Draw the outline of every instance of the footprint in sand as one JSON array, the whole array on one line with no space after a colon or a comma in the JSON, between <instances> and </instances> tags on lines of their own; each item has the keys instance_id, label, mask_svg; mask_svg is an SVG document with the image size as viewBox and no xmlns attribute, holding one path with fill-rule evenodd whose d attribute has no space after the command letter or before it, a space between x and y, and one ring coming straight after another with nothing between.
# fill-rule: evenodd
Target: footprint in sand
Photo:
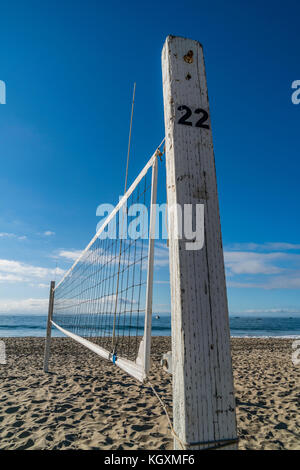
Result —
<instances>
[{"instance_id":1,"label":"footprint in sand","mask_svg":"<svg viewBox=\"0 0 300 470\"><path fill-rule=\"evenodd\" d=\"M20 406L15 406L17 407L11 407L6 409L5 412L9 414L16 413L20 408Z\"/></svg>"},{"instance_id":2,"label":"footprint in sand","mask_svg":"<svg viewBox=\"0 0 300 470\"><path fill-rule=\"evenodd\" d=\"M29 436L30 436L31 433L28 431L24 431L18 435L18 438L25 438Z\"/></svg>"},{"instance_id":3,"label":"footprint in sand","mask_svg":"<svg viewBox=\"0 0 300 470\"><path fill-rule=\"evenodd\" d=\"M288 429L288 428L287 424L286 424L282 422L281 422L275 426L274 429L279 430L283 430Z\"/></svg>"},{"instance_id":4,"label":"footprint in sand","mask_svg":"<svg viewBox=\"0 0 300 470\"><path fill-rule=\"evenodd\" d=\"M17 448L20 450L24 450L29 448L33 446L34 444L33 440L31 439L29 439L26 443L26 444L19 447Z\"/></svg>"},{"instance_id":5,"label":"footprint in sand","mask_svg":"<svg viewBox=\"0 0 300 470\"><path fill-rule=\"evenodd\" d=\"M132 407L123 408L123 411L137 411L137 407L136 406L132 406Z\"/></svg>"},{"instance_id":6,"label":"footprint in sand","mask_svg":"<svg viewBox=\"0 0 300 470\"><path fill-rule=\"evenodd\" d=\"M42 418L36 421L36 423L41 424L45 423L48 419L47 417L43 418Z\"/></svg>"},{"instance_id":7,"label":"footprint in sand","mask_svg":"<svg viewBox=\"0 0 300 470\"><path fill-rule=\"evenodd\" d=\"M21 427L24 423L24 421L20 420L16 421L13 425L15 427Z\"/></svg>"},{"instance_id":8,"label":"footprint in sand","mask_svg":"<svg viewBox=\"0 0 300 470\"><path fill-rule=\"evenodd\" d=\"M135 431L146 431L153 428L153 426L149 425L132 425L132 429Z\"/></svg>"}]
</instances>

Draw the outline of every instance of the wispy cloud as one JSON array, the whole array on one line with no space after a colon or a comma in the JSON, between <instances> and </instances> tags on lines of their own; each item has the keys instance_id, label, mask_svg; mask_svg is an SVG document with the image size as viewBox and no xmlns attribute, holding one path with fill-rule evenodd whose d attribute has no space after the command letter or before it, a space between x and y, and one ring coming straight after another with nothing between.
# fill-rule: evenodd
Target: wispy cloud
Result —
<instances>
[{"instance_id":1,"label":"wispy cloud","mask_svg":"<svg viewBox=\"0 0 300 470\"><path fill-rule=\"evenodd\" d=\"M156 304L156 302L153 306L153 312L162 313L160 314L166 313L170 313L171 310L170 305L171 304Z\"/></svg>"},{"instance_id":2,"label":"wispy cloud","mask_svg":"<svg viewBox=\"0 0 300 470\"><path fill-rule=\"evenodd\" d=\"M3 232L0 233L0 239L1 237L5 238L4 237L8 238L15 237L15 234L11 233Z\"/></svg>"},{"instance_id":3,"label":"wispy cloud","mask_svg":"<svg viewBox=\"0 0 300 470\"><path fill-rule=\"evenodd\" d=\"M229 251L225 251L224 256L226 267L230 274L275 274L281 272L283 269L275 265L274 266L274 261L281 260L287 257L285 253L261 253L249 252Z\"/></svg>"},{"instance_id":4,"label":"wispy cloud","mask_svg":"<svg viewBox=\"0 0 300 470\"><path fill-rule=\"evenodd\" d=\"M6 300L0 300L0 313L10 314L19 313L39 313L43 314L47 312L48 306L48 298L42 299L37 299L27 298L29 299L15 300L10 299Z\"/></svg>"},{"instance_id":5,"label":"wispy cloud","mask_svg":"<svg viewBox=\"0 0 300 470\"><path fill-rule=\"evenodd\" d=\"M74 261L81 255L82 251L80 250L61 250L56 254L52 256L55 258L63 258L65 259Z\"/></svg>"},{"instance_id":6,"label":"wispy cloud","mask_svg":"<svg viewBox=\"0 0 300 470\"><path fill-rule=\"evenodd\" d=\"M13 274L4 274L0 272L0 283L1 281L8 282L21 282L25 279L23 277Z\"/></svg>"},{"instance_id":7,"label":"wispy cloud","mask_svg":"<svg viewBox=\"0 0 300 470\"><path fill-rule=\"evenodd\" d=\"M47 237L52 236L56 235L55 234L55 232L48 230L46 232L45 230L42 234Z\"/></svg>"},{"instance_id":8,"label":"wispy cloud","mask_svg":"<svg viewBox=\"0 0 300 470\"><path fill-rule=\"evenodd\" d=\"M250 309L244 310L237 313L250 314L264 314L262 313L271 314L293 314L297 313L298 314L300 313L300 309L298 308L270 308L266 309Z\"/></svg>"},{"instance_id":9,"label":"wispy cloud","mask_svg":"<svg viewBox=\"0 0 300 470\"><path fill-rule=\"evenodd\" d=\"M49 279L56 275L63 275L64 271L59 268L56 269L37 266L17 261L12 260L0 259L0 281L13 282L31 282L36 279Z\"/></svg>"},{"instance_id":10,"label":"wispy cloud","mask_svg":"<svg viewBox=\"0 0 300 470\"><path fill-rule=\"evenodd\" d=\"M246 282L248 281L235 281L229 280L227 283L227 287L240 288L256 288L269 290L276 289L300 289L300 272L296 273L293 273L282 276L277 276L269 278L265 280Z\"/></svg>"},{"instance_id":11,"label":"wispy cloud","mask_svg":"<svg viewBox=\"0 0 300 470\"><path fill-rule=\"evenodd\" d=\"M89 252L92 253L92 262L101 264L110 262L116 264L119 262L118 256L116 256L113 250L110 252L102 249L98 247L94 248L92 247ZM168 248L165 244L161 243L155 243L155 267L161 267L168 266L169 260L169 252ZM80 250L65 250L61 249L50 256L56 259L60 258L68 260L76 261L83 252ZM142 246L140 242L137 242L136 248L131 250L130 259L123 255L121 263L133 261L134 254L137 260L138 259L142 250ZM88 263L90 258L84 257L84 262ZM148 267L145 262L143 268ZM123 241L123 245L125 245L126 241Z\"/></svg>"},{"instance_id":12,"label":"wispy cloud","mask_svg":"<svg viewBox=\"0 0 300 470\"><path fill-rule=\"evenodd\" d=\"M37 284L32 284L33 287L44 288L45 288L49 289L50 285L49 287L49 282L48 284L44 283L39 283Z\"/></svg>"},{"instance_id":13,"label":"wispy cloud","mask_svg":"<svg viewBox=\"0 0 300 470\"><path fill-rule=\"evenodd\" d=\"M19 240L24 240L28 238L24 235L21 236L13 233L1 232L0 233L0 238L13 238Z\"/></svg>"},{"instance_id":14,"label":"wispy cloud","mask_svg":"<svg viewBox=\"0 0 300 470\"><path fill-rule=\"evenodd\" d=\"M169 249L167 245L163 243L159 242L156 242L154 251L155 261L154 260L155 267L163 267L168 266L169 262Z\"/></svg>"},{"instance_id":15,"label":"wispy cloud","mask_svg":"<svg viewBox=\"0 0 300 470\"><path fill-rule=\"evenodd\" d=\"M0 314L28 313L40 313L42 314L47 313L48 307L48 298L37 299L31 298L26 299L17 300L11 299L0 299ZM109 305L114 304L117 296L113 295L109 295L100 299L89 299L89 305L99 309L100 304L104 304L105 306ZM118 300L118 306L125 311L126 307L132 309L137 304L137 300L133 299L128 299L119 295ZM78 299L73 300L74 304L78 304ZM72 305L72 300L70 300L68 305ZM84 299L81 299L81 302L84 302Z\"/></svg>"},{"instance_id":16,"label":"wispy cloud","mask_svg":"<svg viewBox=\"0 0 300 470\"><path fill-rule=\"evenodd\" d=\"M300 244L295 244L284 242L268 242L259 244L249 242L251 243L237 243L226 245L225 249L229 251L263 251L287 251L300 250Z\"/></svg>"},{"instance_id":17,"label":"wispy cloud","mask_svg":"<svg viewBox=\"0 0 300 470\"><path fill-rule=\"evenodd\" d=\"M224 255L227 279L227 286L234 288L244 288L249 289L253 288L268 289L300 289L300 253L290 252L300 250L300 245L287 243L272 243L261 244L247 243L231 245L231 250L225 250Z\"/></svg>"},{"instance_id":18,"label":"wispy cloud","mask_svg":"<svg viewBox=\"0 0 300 470\"><path fill-rule=\"evenodd\" d=\"M106 305L107 303L111 304L115 304L117 298L116 294L110 294L106 296L104 296L99 299L92 300L91 302L97 305L98 304L104 304ZM118 298L118 305L122 307L127 306L132 306L138 303L136 299L129 299L125 297L119 295Z\"/></svg>"},{"instance_id":19,"label":"wispy cloud","mask_svg":"<svg viewBox=\"0 0 300 470\"><path fill-rule=\"evenodd\" d=\"M271 243L257 244L251 243L235 244L231 246L232 250L226 249L224 254L228 287L237 288L284 289L300 289L300 254L290 251L297 251L299 245L277 242L279 243ZM155 268L167 267L169 263L169 250L166 244L159 242L155 242ZM82 252L79 250L60 250L52 257L73 261L77 260ZM97 248L93 253L92 261L100 264L108 262L108 254ZM158 284L165 284L169 282L157 278L153 281ZM118 262L118 257L114 257L111 261L113 263ZM275 251L275 248L282 248L282 251ZM88 257L84 262L89 262ZM283 251L284 247L287 251Z\"/></svg>"},{"instance_id":20,"label":"wispy cloud","mask_svg":"<svg viewBox=\"0 0 300 470\"><path fill-rule=\"evenodd\" d=\"M82 258L82 262L89 264L105 264L110 262L117 265L119 261L113 250L111 251L105 251L100 248L92 247L90 251L86 252ZM76 261L81 256L82 252L81 250L61 250L57 252L51 256L56 259L61 258L70 261Z\"/></svg>"}]
</instances>

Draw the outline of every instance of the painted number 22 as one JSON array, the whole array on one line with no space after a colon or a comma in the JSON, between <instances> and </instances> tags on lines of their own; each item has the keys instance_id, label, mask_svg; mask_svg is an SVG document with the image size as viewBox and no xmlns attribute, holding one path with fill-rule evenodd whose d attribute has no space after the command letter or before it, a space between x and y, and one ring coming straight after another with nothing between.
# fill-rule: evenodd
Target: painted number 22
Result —
<instances>
[{"instance_id":1,"label":"painted number 22","mask_svg":"<svg viewBox=\"0 0 300 470\"><path fill-rule=\"evenodd\" d=\"M194 110L194 113L199 115L201 116L194 126L195 127L201 128L208 129L210 128L208 124L205 124L209 117L208 113L204 109L198 108ZM185 105L182 105L177 108L179 112L180 111L185 111L185 114L182 115L178 121L178 124L181 124L189 126L193 126L193 122L192 122L188 120L192 115L192 111L189 107Z\"/></svg>"}]
</instances>

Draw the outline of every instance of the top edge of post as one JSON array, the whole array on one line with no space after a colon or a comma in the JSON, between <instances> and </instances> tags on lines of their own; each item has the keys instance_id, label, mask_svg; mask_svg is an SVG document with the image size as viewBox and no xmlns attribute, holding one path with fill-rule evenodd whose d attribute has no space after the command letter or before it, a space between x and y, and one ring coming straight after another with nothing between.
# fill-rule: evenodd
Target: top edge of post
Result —
<instances>
[{"instance_id":1,"label":"top edge of post","mask_svg":"<svg viewBox=\"0 0 300 470\"><path fill-rule=\"evenodd\" d=\"M182 36L180 36L168 35L165 40L163 48L165 48L167 44L168 45L175 40L191 41L195 43L195 45L201 47L201 49L203 49L203 45L197 40L196 40Z\"/></svg>"}]
</instances>

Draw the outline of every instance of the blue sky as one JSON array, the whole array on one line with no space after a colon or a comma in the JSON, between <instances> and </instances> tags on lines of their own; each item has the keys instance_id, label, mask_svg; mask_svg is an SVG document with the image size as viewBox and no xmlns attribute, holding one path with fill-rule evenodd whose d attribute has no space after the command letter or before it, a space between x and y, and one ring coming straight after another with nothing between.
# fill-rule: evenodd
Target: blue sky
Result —
<instances>
[{"instance_id":1,"label":"blue sky","mask_svg":"<svg viewBox=\"0 0 300 470\"><path fill-rule=\"evenodd\" d=\"M146 5L139 2L66 1L62 2L12 1L1 6L0 33L0 80L6 81L7 103L0 106L0 312L46 311L49 281L55 276L57 280L72 261L77 251L83 248L94 234L97 222L96 209L100 203L116 203L123 187L133 81L137 82L129 181L133 180L164 136L161 72L161 50L167 34L180 35L199 40L204 47L217 171L230 312L300 312L299 161L299 139L300 105L291 104L292 82L300 79L299 60L299 27L300 3L295 1L228 1L152 2ZM169 311L167 283L156 283L154 305L157 310ZM159 257L164 260L156 271L156 281L168 281L167 249L160 245ZM164 202L164 171L160 164L159 201Z\"/></svg>"}]
</instances>

